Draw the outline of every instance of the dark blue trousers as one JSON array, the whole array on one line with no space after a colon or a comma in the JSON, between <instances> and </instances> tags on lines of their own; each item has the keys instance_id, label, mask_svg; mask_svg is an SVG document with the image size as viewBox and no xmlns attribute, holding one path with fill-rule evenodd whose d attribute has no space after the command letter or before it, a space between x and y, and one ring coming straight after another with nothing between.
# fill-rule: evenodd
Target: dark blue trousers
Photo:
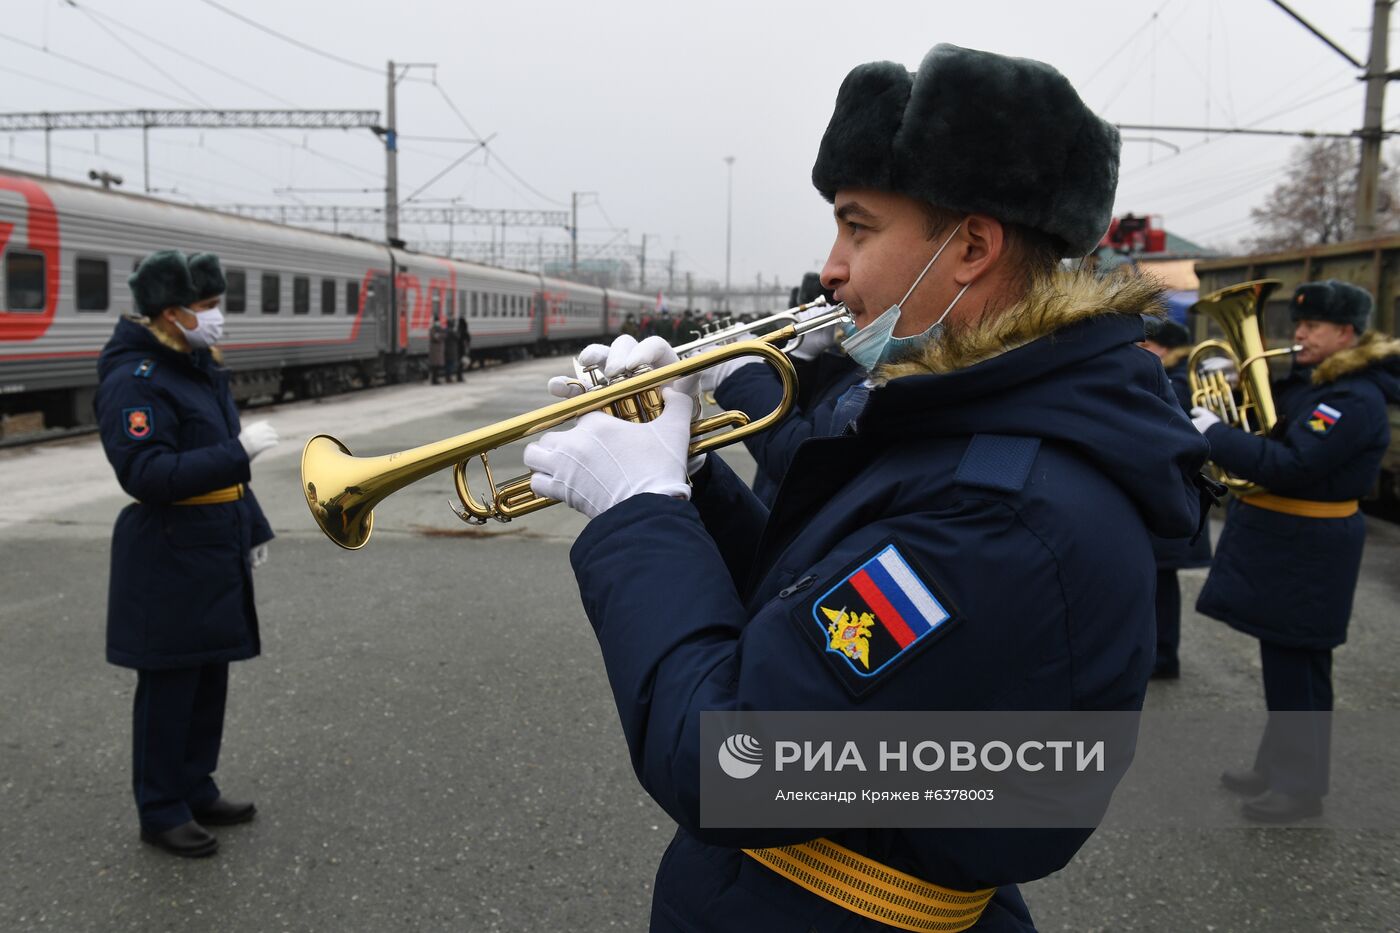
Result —
<instances>
[{"instance_id":1,"label":"dark blue trousers","mask_svg":"<svg viewBox=\"0 0 1400 933\"><path fill-rule=\"evenodd\" d=\"M1156 625L1156 655L1155 668L1174 670L1180 668L1178 655L1180 635L1181 599L1178 575L1176 569L1157 569L1155 603Z\"/></svg>"},{"instance_id":2,"label":"dark blue trousers","mask_svg":"<svg viewBox=\"0 0 1400 933\"><path fill-rule=\"evenodd\" d=\"M212 776L217 767L224 721L228 676L228 663L169 670L139 670L133 717L133 786L141 827L157 833L192 820L192 811L213 802L220 794Z\"/></svg>"},{"instance_id":3,"label":"dark blue trousers","mask_svg":"<svg viewBox=\"0 0 1400 933\"><path fill-rule=\"evenodd\" d=\"M1268 778L1270 789L1296 796L1321 797L1328 793L1330 756L1330 713L1333 707L1333 692L1331 679L1332 653L1329 649L1298 648L1260 641L1266 705L1271 714L1257 753L1254 769ZM1274 716L1275 711L1286 715Z\"/></svg>"}]
</instances>

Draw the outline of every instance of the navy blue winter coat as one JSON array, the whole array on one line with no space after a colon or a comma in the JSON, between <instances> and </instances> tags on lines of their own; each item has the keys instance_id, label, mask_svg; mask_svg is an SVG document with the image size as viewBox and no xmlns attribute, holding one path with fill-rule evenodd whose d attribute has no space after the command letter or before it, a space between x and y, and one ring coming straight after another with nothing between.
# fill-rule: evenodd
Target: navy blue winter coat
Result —
<instances>
[{"instance_id":1,"label":"navy blue winter coat","mask_svg":"<svg viewBox=\"0 0 1400 933\"><path fill-rule=\"evenodd\" d=\"M799 392L793 412L773 428L745 439L744 443L757 462L758 468L752 487L755 494L764 505L771 507L779 486L799 446L809 438L830 433L830 421L839 397L849 388L865 379L865 371L843 353L823 352L811 361L794 360L799 379ZM754 420L773 410L781 399L781 383L770 365L757 363L739 368L720 384L715 392L717 404L723 409L742 411Z\"/></svg>"},{"instance_id":2,"label":"navy blue winter coat","mask_svg":"<svg viewBox=\"0 0 1400 933\"><path fill-rule=\"evenodd\" d=\"M1387 340L1372 332L1357 347L1334 354L1313 372L1302 370L1274 385L1280 420L1269 438L1253 435L1219 424L1207 431L1214 461L1234 474L1261 484L1270 493L1296 499L1337 502L1360 498L1371 491L1390 438L1387 403L1400 402L1400 341ZM1210 574L1198 600L1196 610L1262 640L1295 647L1329 649L1345 642L1366 532L1362 513L1343 518L1312 518L1286 514L1249 505L1247 497L1231 504Z\"/></svg>"},{"instance_id":3,"label":"navy blue winter coat","mask_svg":"<svg viewBox=\"0 0 1400 933\"><path fill-rule=\"evenodd\" d=\"M248 484L250 473L248 456L239 441L240 423L226 371L206 349L188 353L170 347L146 324L122 317L101 355L95 408L104 449L122 487L136 501L121 510L113 532L107 630L107 660L113 664L140 669L168 669L245 659L260 653L249 550L274 536ZM171 503L240 483L246 484L244 498L229 503L180 506Z\"/></svg>"},{"instance_id":4,"label":"navy blue winter coat","mask_svg":"<svg viewBox=\"0 0 1400 933\"><path fill-rule=\"evenodd\" d=\"M1164 570L1206 567L1211 564L1211 550L1209 530L1203 527L1198 535L1176 538L1153 537L1153 548L1158 568ZM1171 387L1183 411L1189 412L1191 407L1187 361L1185 357L1165 368Z\"/></svg>"},{"instance_id":5,"label":"navy blue winter coat","mask_svg":"<svg viewBox=\"0 0 1400 933\"><path fill-rule=\"evenodd\" d=\"M1155 292L1143 282L1103 282L1064 275L972 337L936 345L922 363L903 365L872 395L852 434L811 439L798 449L770 514L717 456L697 476L692 502L649 494L629 498L591 521L570 553L585 609L597 634L636 773L647 791L680 825L655 879L653 930L847 931L884 929L806 891L743 854L739 848L788 844L821 835L820 831L709 830L699 818L699 713L715 709L800 710L1130 710L1140 708L1154 657L1154 564L1147 530L1179 537L1197 528L1200 501L1193 482L1208 449L1172 397L1160 362L1134 345ZM976 928L999 931L1033 929L1015 883L1044 877L1067 863L1089 835L1089 830L870 830L826 832L836 842L920 878L958 889L999 888ZM947 613L911 641L875 642L865 662L834 648L820 613L824 600L892 548L913 575L906 591L937 602ZM639 566L665 567L667 586L634 569Z\"/></svg>"}]
</instances>

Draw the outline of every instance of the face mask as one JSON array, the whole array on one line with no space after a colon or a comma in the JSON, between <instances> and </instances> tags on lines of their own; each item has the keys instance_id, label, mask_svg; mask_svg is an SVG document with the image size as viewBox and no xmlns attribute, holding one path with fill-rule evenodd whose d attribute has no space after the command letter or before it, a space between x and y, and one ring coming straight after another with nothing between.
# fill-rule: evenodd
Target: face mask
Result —
<instances>
[{"instance_id":1,"label":"face mask","mask_svg":"<svg viewBox=\"0 0 1400 933\"><path fill-rule=\"evenodd\" d=\"M218 344L222 337L224 317L218 306L204 311L197 311L187 308L182 309L196 316L196 326L193 330L185 328L183 324L177 323L191 347L197 349L208 349Z\"/></svg>"},{"instance_id":2,"label":"face mask","mask_svg":"<svg viewBox=\"0 0 1400 933\"><path fill-rule=\"evenodd\" d=\"M961 227L960 222L929 261L901 300L890 307L867 326L857 331L841 344L848 355L869 372L881 364L914 351L929 341L937 339L943 328L943 320L961 298L971 283L964 285L937 321L922 333L907 337L893 337L893 331L901 315L901 306L908 299Z\"/></svg>"}]
</instances>

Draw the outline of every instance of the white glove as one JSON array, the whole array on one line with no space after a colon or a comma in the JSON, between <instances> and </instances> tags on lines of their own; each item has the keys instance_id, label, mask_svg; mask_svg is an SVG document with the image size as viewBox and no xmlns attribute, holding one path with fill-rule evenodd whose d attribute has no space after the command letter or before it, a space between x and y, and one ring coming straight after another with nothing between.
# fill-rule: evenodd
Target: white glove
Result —
<instances>
[{"instance_id":1,"label":"white glove","mask_svg":"<svg viewBox=\"0 0 1400 933\"><path fill-rule=\"evenodd\" d=\"M1201 363L1199 367L1200 372L1207 375L1217 372L1221 372L1228 385L1234 387L1238 385L1239 375L1233 360L1224 356L1214 356L1208 358Z\"/></svg>"},{"instance_id":2,"label":"white glove","mask_svg":"<svg viewBox=\"0 0 1400 933\"><path fill-rule=\"evenodd\" d=\"M245 450L250 461L263 452L279 444L278 434L268 421L262 420L244 427L238 436L238 440Z\"/></svg>"},{"instance_id":3,"label":"white glove","mask_svg":"<svg viewBox=\"0 0 1400 933\"><path fill-rule=\"evenodd\" d=\"M1197 406L1191 409L1191 419L1193 424L1200 433L1205 434L1211 426L1222 423L1222 419L1205 407Z\"/></svg>"},{"instance_id":4,"label":"white glove","mask_svg":"<svg viewBox=\"0 0 1400 933\"><path fill-rule=\"evenodd\" d=\"M255 569L261 567L267 562L269 553L268 544L264 543L255 546L250 550L249 555L251 566Z\"/></svg>"},{"instance_id":5,"label":"white glove","mask_svg":"<svg viewBox=\"0 0 1400 933\"><path fill-rule=\"evenodd\" d=\"M649 423L634 423L596 412L584 416L573 429L549 432L524 449L524 464L533 472L531 486L535 494L559 500L592 519L623 500L646 492L689 499L690 489L687 480L687 449L690 443L691 397L668 387L661 390L665 406L661 417Z\"/></svg>"},{"instance_id":6,"label":"white glove","mask_svg":"<svg viewBox=\"0 0 1400 933\"><path fill-rule=\"evenodd\" d=\"M822 352L836 344L837 327L827 327L818 331L810 332L802 337L799 346L788 354L794 358L809 361L816 359ZM818 315L831 312L830 306L807 310L798 314L798 321L806 321Z\"/></svg>"},{"instance_id":7,"label":"white glove","mask_svg":"<svg viewBox=\"0 0 1400 933\"><path fill-rule=\"evenodd\" d=\"M620 335L610 346L591 344L582 351L577 359L579 368L598 367L609 378L645 365L654 370L678 361L677 353L663 338L656 336L646 338L639 343L629 335ZM692 400L692 419L699 418L702 413L700 394L701 374L674 380L671 387L690 396ZM564 399L575 397L584 391L578 379L557 375L549 381L548 387L551 394ZM689 473L693 474L703 466L707 454L701 454L689 460Z\"/></svg>"}]
</instances>

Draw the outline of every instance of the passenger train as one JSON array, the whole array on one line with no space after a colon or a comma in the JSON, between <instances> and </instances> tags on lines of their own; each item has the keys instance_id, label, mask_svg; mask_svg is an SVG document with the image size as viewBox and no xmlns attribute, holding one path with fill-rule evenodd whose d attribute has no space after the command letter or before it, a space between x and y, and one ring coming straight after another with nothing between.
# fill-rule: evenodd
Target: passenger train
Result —
<instances>
[{"instance_id":1,"label":"passenger train","mask_svg":"<svg viewBox=\"0 0 1400 933\"><path fill-rule=\"evenodd\" d=\"M646 296L413 252L357 237L306 230L23 173L0 172L0 414L43 411L47 427L91 423L97 357L121 314L134 311L126 279L142 257L161 248L218 254L227 276L225 357L236 397L312 397L353 387L412 379L425 370L429 331L434 315L450 318L459 309L468 322L474 356L501 357L571 348L617 333L625 315L651 312L655 303Z\"/></svg>"}]
</instances>

